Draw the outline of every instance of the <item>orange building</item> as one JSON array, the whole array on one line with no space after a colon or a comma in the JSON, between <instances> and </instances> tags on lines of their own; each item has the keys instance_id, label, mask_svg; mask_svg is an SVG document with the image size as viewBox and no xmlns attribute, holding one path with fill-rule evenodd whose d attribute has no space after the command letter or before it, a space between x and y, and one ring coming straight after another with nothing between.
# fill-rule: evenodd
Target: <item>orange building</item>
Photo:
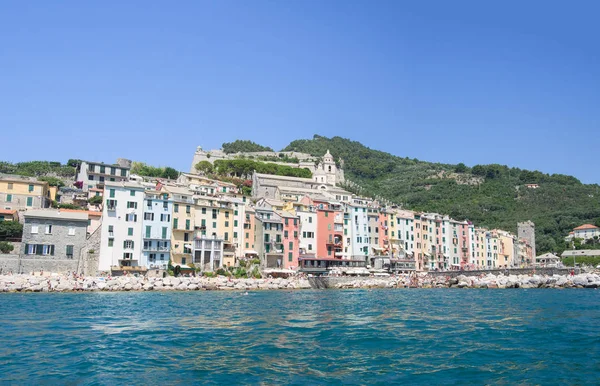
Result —
<instances>
[{"instance_id":1,"label":"orange building","mask_svg":"<svg viewBox=\"0 0 600 386\"><path fill-rule=\"evenodd\" d=\"M314 203L317 213L317 257L324 258L334 258L337 253L342 253L342 242L343 236L341 231L335 232L335 217L336 213L333 208L328 202L315 200Z\"/></svg>"}]
</instances>

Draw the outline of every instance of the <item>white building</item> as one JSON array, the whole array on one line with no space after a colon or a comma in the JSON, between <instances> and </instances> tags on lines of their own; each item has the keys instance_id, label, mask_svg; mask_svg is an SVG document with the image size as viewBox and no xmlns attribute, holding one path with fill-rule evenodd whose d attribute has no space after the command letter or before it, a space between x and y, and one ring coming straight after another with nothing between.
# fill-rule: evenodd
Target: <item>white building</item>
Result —
<instances>
[{"instance_id":1,"label":"white building","mask_svg":"<svg viewBox=\"0 0 600 386\"><path fill-rule=\"evenodd\" d=\"M170 198L168 193L155 191L146 191L143 208L143 233L142 256L140 262L140 266L144 266L151 269L167 269L170 258L171 240L172 227L171 221L173 206L173 202Z\"/></svg>"},{"instance_id":2,"label":"white building","mask_svg":"<svg viewBox=\"0 0 600 386\"><path fill-rule=\"evenodd\" d=\"M300 255L311 254L317 254L317 214L314 207L306 207L295 211L300 220L299 229L299 245Z\"/></svg>"},{"instance_id":3,"label":"white building","mask_svg":"<svg viewBox=\"0 0 600 386\"><path fill-rule=\"evenodd\" d=\"M400 243L406 255L413 255L415 250L414 247L414 212L410 211L403 210L396 212L396 227L398 234L398 238L400 239Z\"/></svg>"},{"instance_id":4,"label":"white building","mask_svg":"<svg viewBox=\"0 0 600 386\"><path fill-rule=\"evenodd\" d=\"M575 238L579 238L585 240L592 239L595 237L600 237L600 228L591 224L585 224L573 229L573 237Z\"/></svg>"},{"instance_id":5,"label":"white building","mask_svg":"<svg viewBox=\"0 0 600 386\"><path fill-rule=\"evenodd\" d=\"M218 238L216 236L200 236L194 240L193 247L193 262L196 267L201 267L203 271L213 271L222 267L223 263L223 257L224 243L222 238Z\"/></svg>"},{"instance_id":6,"label":"white building","mask_svg":"<svg viewBox=\"0 0 600 386\"><path fill-rule=\"evenodd\" d=\"M104 197L103 218L101 234L101 242L99 264L99 271L109 271L113 267L136 267L141 266L143 217L144 187L137 183L121 181L123 182L109 182L105 183Z\"/></svg>"},{"instance_id":7,"label":"white building","mask_svg":"<svg viewBox=\"0 0 600 386\"><path fill-rule=\"evenodd\" d=\"M351 204L347 205L346 212L348 215L350 221L349 221L352 231L351 248L349 252L352 258L359 258L368 256L369 252L369 242L368 219L368 202L356 197Z\"/></svg>"},{"instance_id":8,"label":"white building","mask_svg":"<svg viewBox=\"0 0 600 386\"><path fill-rule=\"evenodd\" d=\"M98 186L102 187L107 182L113 182L128 181L131 167L131 161L124 159L118 159L116 164L107 164L100 162L83 161L78 165L76 173L77 173L76 180L82 183L82 189L85 193L90 189L94 188Z\"/></svg>"}]
</instances>

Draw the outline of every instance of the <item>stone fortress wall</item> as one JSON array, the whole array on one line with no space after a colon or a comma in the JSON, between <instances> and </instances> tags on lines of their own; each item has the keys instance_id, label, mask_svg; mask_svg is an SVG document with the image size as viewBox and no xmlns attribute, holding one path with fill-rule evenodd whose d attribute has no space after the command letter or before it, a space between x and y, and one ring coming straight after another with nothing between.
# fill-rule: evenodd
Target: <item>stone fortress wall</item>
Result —
<instances>
[{"instance_id":1,"label":"stone fortress wall","mask_svg":"<svg viewBox=\"0 0 600 386\"><path fill-rule=\"evenodd\" d=\"M313 174L313 180L317 182L326 183L332 185L336 185L345 182L343 167L343 160L340 160L341 167L337 167L334 160L329 151L320 159L309 154L291 151L273 152L268 151L258 152L243 152L227 154L221 149L204 151L201 146L198 146L194 154L190 169L190 173L197 173L195 165L202 161L207 161L212 164L216 160L231 160L241 158L255 158L263 156L266 157L278 157L282 154L291 158L296 158L299 160L298 164L273 161L266 161L260 160L261 162L272 163L299 168L308 168Z\"/></svg>"}]
</instances>

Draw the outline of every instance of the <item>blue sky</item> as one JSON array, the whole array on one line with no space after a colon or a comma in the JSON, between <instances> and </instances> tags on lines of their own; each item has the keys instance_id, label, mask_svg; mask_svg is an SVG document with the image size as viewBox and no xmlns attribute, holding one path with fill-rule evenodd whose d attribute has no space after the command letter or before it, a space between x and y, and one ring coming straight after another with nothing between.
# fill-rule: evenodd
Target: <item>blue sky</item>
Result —
<instances>
[{"instance_id":1,"label":"blue sky","mask_svg":"<svg viewBox=\"0 0 600 386\"><path fill-rule=\"evenodd\" d=\"M600 135L600 25L597 21L600 5L597 1L348 1L321 0L235 1L71 1L3 2L0 8L0 159L14 162L39 159L64 161L78 158L111 162L120 157L188 170L195 147L214 148L236 139L249 139L279 149L294 139L336 135L356 140L372 148L427 161L474 164L498 163L552 173L573 174L584 182L599 183L598 150Z\"/></svg>"}]
</instances>

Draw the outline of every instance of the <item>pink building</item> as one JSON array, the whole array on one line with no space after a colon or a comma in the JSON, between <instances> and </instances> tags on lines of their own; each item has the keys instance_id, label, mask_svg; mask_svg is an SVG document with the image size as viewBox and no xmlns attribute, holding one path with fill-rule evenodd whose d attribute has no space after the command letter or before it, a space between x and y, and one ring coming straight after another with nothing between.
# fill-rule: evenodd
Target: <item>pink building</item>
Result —
<instances>
[{"instance_id":1,"label":"pink building","mask_svg":"<svg viewBox=\"0 0 600 386\"><path fill-rule=\"evenodd\" d=\"M287 269L298 269L299 244L299 226L300 222L298 217L288 212L283 211L279 213L283 219L283 248L284 252L283 267Z\"/></svg>"},{"instance_id":2,"label":"pink building","mask_svg":"<svg viewBox=\"0 0 600 386\"><path fill-rule=\"evenodd\" d=\"M389 228L390 222L389 224L388 214L381 211L379 213L379 236L378 234L379 241L379 245L382 249L383 254L386 255L389 253L390 244L389 243Z\"/></svg>"}]
</instances>

